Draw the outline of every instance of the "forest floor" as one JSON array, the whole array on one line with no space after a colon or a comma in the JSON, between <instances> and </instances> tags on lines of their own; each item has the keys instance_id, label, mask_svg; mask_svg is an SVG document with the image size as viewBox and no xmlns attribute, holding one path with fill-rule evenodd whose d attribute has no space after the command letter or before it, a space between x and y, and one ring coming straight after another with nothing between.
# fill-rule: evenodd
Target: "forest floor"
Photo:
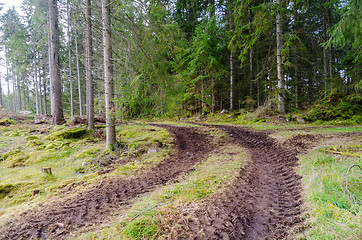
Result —
<instances>
[{"instance_id":1,"label":"forest floor","mask_svg":"<svg viewBox=\"0 0 362 240\"><path fill-rule=\"evenodd\" d=\"M103 132L98 130L92 134L55 139L73 128L55 128L46 125L42 126L25 125L17 126L0 128L3 156L0 167L0 239L203 239L295 239L299 238L316 239L336 239L323 232L318 232L321 225L330 222L328 214L340 221L346 221L342 217L348 218L347 227L335 231L342 235L344 230L352 239L361 235L361 230L356 230L361 224L361 177L357 171L351 171L348 192L352 194L357 202L353 203L340 182L340 189L332 189L338 196L344 189L345 202L336 198L326 198L322 213L318 212L320 195L314 196L317 190L314 186L322 185L322 190L330 191L317 176L322 176L324 181L334 177L338 181L346 176L346 169L361 162L362 127L327 127L304 125L272 126L260 125L255 128L233 125L219 125L188 123L130 123L120 125L117 129L118 137L122 139L122 148L117 152L109 152L101 147L104 143ZM319 166L335 166L329 158L333 155L339 156L331 158L343 165L336 175L329 176L333 171ZM54 172L44 176L38 168L50 166ZM325 154L316 157L312 154Z\"/></svg>"}]
</instances>

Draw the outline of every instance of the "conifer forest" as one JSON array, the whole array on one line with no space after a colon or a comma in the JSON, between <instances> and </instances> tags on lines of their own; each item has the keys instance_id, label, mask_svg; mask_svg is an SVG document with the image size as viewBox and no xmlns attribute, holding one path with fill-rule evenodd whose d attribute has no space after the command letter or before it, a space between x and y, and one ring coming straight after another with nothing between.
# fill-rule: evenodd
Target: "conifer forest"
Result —
<instances>
[{"instance_id":1,"label":"conifer forest","mask_svg":"<svg viewBox=\"0 0 362 240\"><path fill-rule=\"evenodd\" d=\"M0 0L0 240L33 239L206 239L232 239L259 240L303 239L307 240L362 239L362 0L23 0Z\"/></svg>"}]
</instances>

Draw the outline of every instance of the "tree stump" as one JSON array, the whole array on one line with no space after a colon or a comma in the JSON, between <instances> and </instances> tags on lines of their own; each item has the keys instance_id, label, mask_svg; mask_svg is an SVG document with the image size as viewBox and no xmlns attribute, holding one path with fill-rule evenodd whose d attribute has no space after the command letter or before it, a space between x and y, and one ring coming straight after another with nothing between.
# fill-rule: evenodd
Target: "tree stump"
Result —
<instances>
[{"instance_id":1,"label":"tree stump","mask_svg":"<svg viewBox=\"0 0 362 240\"><path fill-rule=\"evenodd\" d=\"M52 171L50 167L42 167L41 169L42 173L51 174L52 174Z\"/></svg>"},{"instance_id":2,"label":"tree stump","mask_svg":"<svg viewBox=\"0 0 362 240\"><path fill-rule=\"evenodd\" d=\"M32 196L34 197L35 196L40 193L40 190L36 189L38 190L33 190Z\"/></svg>"}]
</instances>

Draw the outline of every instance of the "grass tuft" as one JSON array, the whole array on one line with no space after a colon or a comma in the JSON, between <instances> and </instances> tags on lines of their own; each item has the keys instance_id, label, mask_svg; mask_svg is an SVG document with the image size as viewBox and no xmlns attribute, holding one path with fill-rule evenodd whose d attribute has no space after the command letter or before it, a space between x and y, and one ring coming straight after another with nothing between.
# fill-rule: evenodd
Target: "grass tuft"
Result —
<instances>
[{"instance_id":1,"label":"grass tuft","mask_svg":"<svg viewBox=\"0 0 362 240\"><path fill-rule=\"evenodd\" d=\"M351 171L347 177L348 168L353 164L357 164L361 160L354 158L340 158L322 153L318 152L316 153L307 155L300 160L300 172L303 176L304 186L306 194L306 202L310 212L311 229L306 234L306 239L359 239L362 235L361 221L362 217L362 173L357 171ZM348 190L346 187L346 181L348 181Z\"/></svg>"}]
</instances>

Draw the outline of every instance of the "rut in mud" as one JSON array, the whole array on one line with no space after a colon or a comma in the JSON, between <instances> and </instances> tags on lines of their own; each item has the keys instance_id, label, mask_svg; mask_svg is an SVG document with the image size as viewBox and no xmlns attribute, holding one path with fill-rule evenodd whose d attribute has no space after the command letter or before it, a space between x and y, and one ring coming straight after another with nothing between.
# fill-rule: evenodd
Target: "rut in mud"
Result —
<instances>
[{"instance_id":1,"label":"rut in mud","mask_svg":"<svg viewBox=\"0 0 362 240\"><path fill-rule=\"evenodd\" d=\"M140 171L137 175L130 178L124 179L105 180L98 185L87 191L76 195L69 199L45 205L42 207L25 212L21 216L17 216L4 225L0 227L0 239L63 239L71 233L92 225L100 224L106 221L111 214L120 209L127 207L131 199L136 197L144 193L151 191L156 187L176 179L179 176L188 172L192 171L194 165L203 159L212 148L206 135L197 132L195 128L158 125L165 128L173 134L175 139L176 153L169 158L163 161L152 168Z\"/></svg>"},{"instance_id":2,"label":"rut in mud","mask_svg":"<svg viewBox=\"0 0 362 240\"><path fill-rule=\"evenodd\" d=\"M302 202L301 197L301 189L300 178L293 169L297 165L296 151L294 151L279 145L265 134L250 131L234 127L220 126L219 128L228 133L237 143L250 150L251 158L229 191L225 192L222 196L207 203L203 208L195 210L192 213L188 212L182 216L180 222L186 226L187 232L179 235L178 239L248 239L252 240L265 239L281 239L290 238L290 233L293 227L302 226L301 207Z\"/></svg>"}]
</instances>

